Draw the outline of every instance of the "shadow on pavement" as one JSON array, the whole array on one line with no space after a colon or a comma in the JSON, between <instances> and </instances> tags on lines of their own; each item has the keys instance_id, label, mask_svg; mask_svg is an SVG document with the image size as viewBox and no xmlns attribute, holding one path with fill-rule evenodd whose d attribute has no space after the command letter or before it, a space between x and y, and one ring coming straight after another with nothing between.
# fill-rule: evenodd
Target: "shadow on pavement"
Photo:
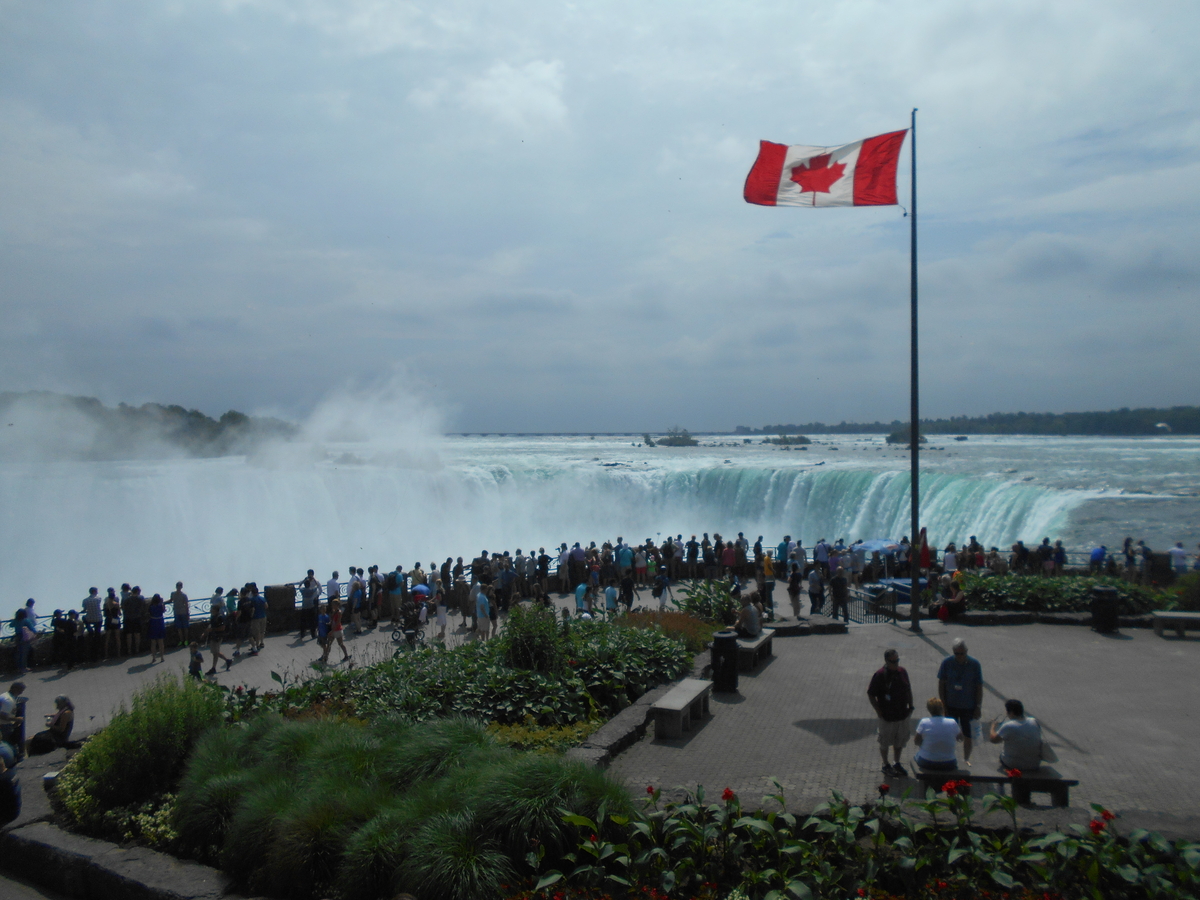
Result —
<instances>
[{"instance_id":1,"label":"shadow on pavement","mask_svg":"<svg viewBox=\"0 0 1200 900\"><path fill-rule=\"evenodd\" d=\"M798 720L793 725L814 735L829 744L834 745L846 744L861 740L875 734L878 726L878 719L873 718L851 719L833 718Z\"/></svg>"}]
</instances>

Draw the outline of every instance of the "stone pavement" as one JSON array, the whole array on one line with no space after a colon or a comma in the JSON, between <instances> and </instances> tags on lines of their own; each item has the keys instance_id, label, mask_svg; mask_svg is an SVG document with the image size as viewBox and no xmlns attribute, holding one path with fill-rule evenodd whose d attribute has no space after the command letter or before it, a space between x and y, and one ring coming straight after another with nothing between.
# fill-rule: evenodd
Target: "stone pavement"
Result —
<instances>
[{"instance_id":1,"label":"stone pavement","mask_svg":"<svg viewBox=\"0 0 1200 900\"><path fill-rule=\"evenodd\" d=\"M1072 809L1063 815L1043 805L1021 813L1023 824L1087 821L1089 802L1101 803L1122 814L1125 824L1152 828L1170 835L1200 838L1200 778L1196 770L1200 740L1200 639L1157 638L1150 630L1129 630L1107 637L1083 627L1042 625L976 628L923 623L923 635L892 625L851 626L849 634L774 639L775 658L751 675L741 674L738 694L713 694L711 718L680 740L656 740L653 731L614 760L609 771L639 796L648 784L668 789L703 784L710 798L731 786L749 805L774 792L770 779L778 778L792 809L809 810L836 789L855 802L873 799L879 783L890 780L894 797L920 782L882 777L875 733L876 719L864 692L887 647L896 647L911 678L918 711L937 690L936 669L956 636L965 638L985 677L984 724L1002 713L1005 698L1021 699L1058 752L1060 773L1081 782L1071 793ZM973 768L991 773L998 767L998 748L984 738L973 750ZM913 748L910 742L902 758L910 768Z\"/></svg>"}]
</instances>

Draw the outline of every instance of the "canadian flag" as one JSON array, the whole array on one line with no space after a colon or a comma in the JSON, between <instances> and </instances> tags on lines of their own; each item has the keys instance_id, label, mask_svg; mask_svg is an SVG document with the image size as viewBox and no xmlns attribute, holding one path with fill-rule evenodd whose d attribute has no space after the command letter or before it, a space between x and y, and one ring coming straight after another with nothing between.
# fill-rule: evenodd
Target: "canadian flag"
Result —
<instances>
[{"instance_id":1,"label":"canadian flag","mask_svg":"<svg viewBox=\"0 0 1200 900\"><path fill-rule=\"evenodd\" d=\"M837 147L789 146L761 140L759 154L745 182L744 197L747 203L762 205L829 207L897 204L896 174L900 150L908 129L869 138Z\"/></svg>"}]
</instances>

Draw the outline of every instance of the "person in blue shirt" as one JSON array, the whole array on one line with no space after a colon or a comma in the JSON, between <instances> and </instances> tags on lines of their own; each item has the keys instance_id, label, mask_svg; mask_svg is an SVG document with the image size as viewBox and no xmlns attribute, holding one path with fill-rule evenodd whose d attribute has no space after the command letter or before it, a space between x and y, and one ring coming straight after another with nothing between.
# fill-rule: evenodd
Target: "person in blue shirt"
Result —
<instances>
[{"instance_id":1,"label":"person in blue shirt","mask_svg":"<svg viewBox=\"0 0 1200 900\"><path fill-rule=\"evenodd\" d=\"M580 582L575 589L576 611L578 615L590 611L589 604L589 587L587 582Z\"/></svg>"},{"instance_id":2,"label":"person in blue shirt","mask_svg":"<svg viewBox=\"0 0 1200 900\"><path fill-rule=\"evenodd\" d=\"M671 590L670 579L665 572L661 572L656 576L652 594L659 600L660 610L665 609L668 596L673 600L673 594Z\"/></svg>"},{"instance_id":3,"label":"person in blue shirt","mask_svg":"<svg viewBox=\"0 0 1200 900\"><path fill-rule=\"evenodd\" d=\"M605 590L606 609L610 613L617 613L619 592L615 581L610 580L608 585Z\"/></svg>"},{"instance_id":4,"label":"person in blue shirt","mask_svg":"<svg viewBox=\"0 0 1200 900\"><path fill-rule=\"evenodd\" d=\"M952 654L943 660L938 672L939 696L944 704L946 717L957 720L962 730L964 761L969 767L972 748L972 721L980 719L983 693L983 680L980 662L968 655L966 642L957 637L952 644Z\"/></svg>"},{"instance_id":5,"label":"person in blue shirt","mask_svg":"<svg viewBox=\"0 0 1200 900\"><path fill-rule=\"evenodd\" d=\"M260 593L257 585L251 584L251 597L253 608L250 626L251 656L255 655L265 647L265 636L267 620L267 605L265 597Z\"/></svg>"},{"instance_id":6,"label":"person in blue shirt","mask_svg":"<svg viewBox=\"0 0 1200 900\"><path fill-rule=\"evenodd\" d=\"M489 595L490 587L481 587L477 594L476 605L476 613L478 624L477 636L481 641L489 637L492 625L491 610Z\"/></svg>"}]
</instances>

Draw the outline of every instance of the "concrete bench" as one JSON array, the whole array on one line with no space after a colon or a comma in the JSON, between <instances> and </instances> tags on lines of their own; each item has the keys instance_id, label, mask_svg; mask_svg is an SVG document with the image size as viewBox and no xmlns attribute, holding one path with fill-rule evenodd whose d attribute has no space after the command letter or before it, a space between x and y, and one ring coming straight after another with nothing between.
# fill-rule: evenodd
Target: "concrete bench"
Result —
<instances>
[{"instance_id":1,"label":"concrete bench","mask_svg":"<svg viewBox=\"0 0 1200 900\"><path fill-rule=\"evenodd\" d=\"M713 686L712 682L691 678L683 680L652 705L651 711L655 719L656 737L679 738L685 730L690 730L692 722L709 716L709 698Z\"/></svg>"},{"instance_id":2,"label":"concrete bench","mask_svg":"<svg viewBox=\"0 0 1200 900\"><path fill-rule=\"evenodd\" d=\"M1078 785L1078 780L1063 778L1057 770L1044 765L1035 771L1023 774L1018 778L1011 778L1003 773L987 774L961 769L955 771L929 772L921 770L914 765L914 775L925 787L940 792L944 783L961 779L974 784L1010 785L1012 797L1022 804L1029 804L1033 792L1050 794L1052 806L1069 807L1069 788Z\"/></svg>"},{"instance_id":3,"label":"concrete bench","mask_svg":"<svg viewBox=\"0 0 1200 900\"><path fill-rule=\"evenodd\" d=\"M1163 637L1165 627L1172 627L1179 638L1185 637L1185 628L1190 626L1194 629L1200 629L1200 612L1168 611L1153 611L1151 614L1153 622L1153 628L1156 635Z\"/></svg>"},{"instance_id":4,"label":"concrete bench","mask_svg":"<svg viewBox=\"0 0 1200 900\"><path fill-rule=\"evenodd\" d=\"M773 656L772 640L775 633L774 629L764 628L757 638L739 638L737 642L738 646L738 665L739 671L753 671L762 660Z\"/></svg>"}]
</instances>

